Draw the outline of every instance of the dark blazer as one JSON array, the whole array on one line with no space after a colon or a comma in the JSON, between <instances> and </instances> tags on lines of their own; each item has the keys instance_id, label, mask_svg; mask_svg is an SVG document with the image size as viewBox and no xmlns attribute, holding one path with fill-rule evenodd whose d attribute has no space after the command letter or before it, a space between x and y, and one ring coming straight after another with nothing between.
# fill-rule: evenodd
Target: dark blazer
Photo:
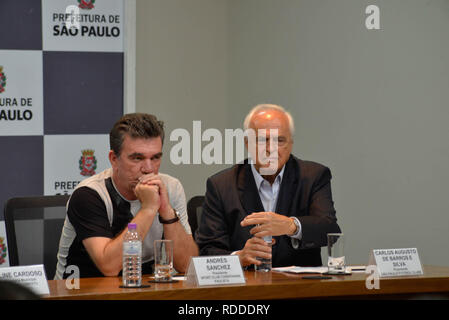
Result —
<instances>
[{"instance_id":1,"label":"dark blazer","mask_svg":"<svg viewBox=\"0 0 449 320\"><path fill-rule=\"evenodd\" d=\"M276 242L272 250L272 267L296 265L297 266L322 266L320 247L327 245L327 233L340 232L336 217L332 198L330 181L331 175L329 168L314 162L301 160L291 155L286 164L275 213L287 216L297 216L302 226L302 238L295 250L291 237L285 235L276 237ZM239 164L215 174L207 180L207 187L200 225L196 233L197 243L200 249L200 255L226 255L243 248L247 240L252 237L250 233L251 226L243 228L239 224L246 216L254 212L265 211L259 196L250 165L246 159L243 164Z\"/></svg>"}]
</instances>

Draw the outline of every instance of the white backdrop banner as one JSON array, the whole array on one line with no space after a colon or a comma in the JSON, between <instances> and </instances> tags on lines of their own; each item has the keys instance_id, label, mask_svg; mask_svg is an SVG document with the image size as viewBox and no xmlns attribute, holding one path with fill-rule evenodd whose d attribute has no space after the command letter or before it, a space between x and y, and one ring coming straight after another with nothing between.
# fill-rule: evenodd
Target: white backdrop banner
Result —
<instances>
[{"instance_id":1,"label":"white backdrop banner","mask_svg":"<svg viewBox=\"0 0 449 320\"><path fill-rule=\"evenodd\" d=\"M110 163L108 158L109 146L109 135L46 135L44 138L44 195L67 194L71 194L73 190L80 181L86 178L102 171L110 167Z\"/></svg>"},{"instance_id":2,"label":"white backdrop banner","mask_svg":"<svg viewBox=\"0 0 449 320\"><path fill-rule=\"evenodd\" d=\"M39 135L43 135L43 96L42 55L42 51L17 51L13 50L3 51L0 50L0 66L1 82L0 87L1 91L0 100L0 135L7 136Z\"/></svg>"},{"instance_id":3,"label":"white backdrop banner","mask_svg":"<svg viewBox=\"0 0 449 320\"><path fill-rule=\"evenodd\" d=\"M43 50L48 51L82 51L123 52L123 35L124 7L123 0L42 0L42 20Z\"/></svg>"}]
</instances>

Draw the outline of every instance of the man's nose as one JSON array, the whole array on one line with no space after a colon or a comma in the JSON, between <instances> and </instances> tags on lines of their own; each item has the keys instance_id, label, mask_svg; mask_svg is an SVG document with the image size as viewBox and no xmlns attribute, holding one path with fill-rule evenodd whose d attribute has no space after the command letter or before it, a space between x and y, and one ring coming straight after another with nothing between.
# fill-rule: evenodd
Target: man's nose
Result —
<instances>
[{"instance_id":1,"label":"man's nose","mask_svg":"<svg viewBox=\"0 0 449 320\"><path fill-rule=\"evenodd\" d=\"M154 170L153 165L151 159L148 159L144 161L143 160L141 170L143 174L148 174L153 172Z\"/></svg>"},{"instance_id":2,"label":"man's nose","mask_svg":"<svg viewBox=\"0 0 449 320\"><path fill-rule=\"evenodd\" d=\"M266 154L269 155L270 153L274 153L278 151L278 145L276 137L271 139L267 139L266 142Z\"/></svg>"}]
</instances>

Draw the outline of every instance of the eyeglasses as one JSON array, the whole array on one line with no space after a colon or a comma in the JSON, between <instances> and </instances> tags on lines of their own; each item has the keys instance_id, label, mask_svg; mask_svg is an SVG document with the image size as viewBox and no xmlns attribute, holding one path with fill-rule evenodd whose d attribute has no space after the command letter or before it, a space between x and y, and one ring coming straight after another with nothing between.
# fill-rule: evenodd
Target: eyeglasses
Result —
<instances>
[{"instance_id":1,"label":"eyeglasses","mask_svg":"<svg viewBox=\"0 0 449 320\"><path fill-rule=\"evenodd\" d=\"M258 136L256 139L258 145L263 146L261 145L266 145L271 144L276 142L279 147L282 147L286 145L288 141L288 139L287 138L282 136L276 137L271 137L273 138L262 136Z\"/></svg>"}]
</instances>

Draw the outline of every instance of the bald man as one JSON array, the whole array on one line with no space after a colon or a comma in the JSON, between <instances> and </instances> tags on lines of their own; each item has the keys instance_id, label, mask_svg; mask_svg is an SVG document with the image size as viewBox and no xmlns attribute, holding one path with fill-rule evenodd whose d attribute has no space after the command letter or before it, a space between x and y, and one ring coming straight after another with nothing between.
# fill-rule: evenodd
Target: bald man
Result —
<instances>
[{"instance_id":1,"label":"bald man","mask_svg":"<svg viewBox=\"0 0 449 320\"><path fill-rule=\"evenodd\" d=\"M271 258L273 267L290 266L322 266L320 247L327 245L327 233L341 232L337 222L330 185L331 175L329 168L315 162L300 160L291 154L293 145L294 123L291 115L278 105L258 105L249 112L244 122L244 129L253 134L244 141L253 161L248 160L215 174L207 180L207 187L200 225L196 234L196 241L200 249L200 255L220 255L235 254L239 256L241 265L245 267L261 264L260 258ZM263 241L263 236L272 236L274 240L272 246Z\"/></svg>"}]
</instances>

